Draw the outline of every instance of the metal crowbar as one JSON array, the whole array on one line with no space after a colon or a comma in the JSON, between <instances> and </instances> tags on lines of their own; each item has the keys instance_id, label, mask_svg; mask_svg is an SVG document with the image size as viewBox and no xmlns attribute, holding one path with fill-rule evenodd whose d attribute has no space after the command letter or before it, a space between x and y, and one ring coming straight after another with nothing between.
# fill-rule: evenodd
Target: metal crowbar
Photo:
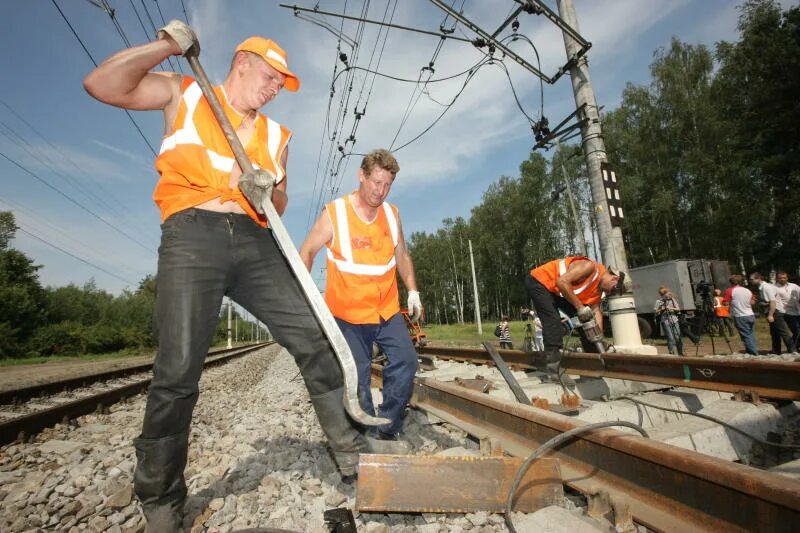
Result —
<instances>
[{"instance_id":1,"label":"metal crowbar","mask_svg":"<svg viewBox=\"0 0 800 533\"><path fill-rule=\"evenodd\" d=\"M306 297L325 335L328 339L335 353L341 367L344 379L345 392L343 400L345 408L352 418L361 424L376 426L390 423L389 419L373 416L367 413L361 408L358 398L358 376L353 355L333 316L324 301L300 257L288 233L270 199L264 199L262 207L269 225L283 254L287 260L294 275ZM198 83L229 143L237 162L243 173L253 172L254 168L231 124L224 112L197 55L187 55L186 58L196 77Z\"/></svg>"}]
</instances>

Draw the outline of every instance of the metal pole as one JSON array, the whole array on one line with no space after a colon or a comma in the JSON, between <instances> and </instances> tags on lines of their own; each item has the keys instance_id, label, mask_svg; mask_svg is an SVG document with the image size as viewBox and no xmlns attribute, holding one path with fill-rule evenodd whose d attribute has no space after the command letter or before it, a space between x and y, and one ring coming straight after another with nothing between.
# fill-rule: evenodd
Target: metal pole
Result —
<instances>
[{"instance_id":1,"label":"metal pole","mask_svg":"<svg viewBox=\"0 0 800 533\"><path fill-rule=\"evenodd\" d=\"M227 347L228 349L232 348L232 329L231 325L232 317L232 302L230 298L228 298L227 313Z\"/></svg>"},{"instance_id":2,"label":"metal pole","mask_svg":"<svg viewBox=\"0 0 800 533\"><path fill-rule=\"evenodd\" d=\"M599 111L591 83L586 56L579 59L570 71L576 107L585 105L584 110L587 119L581 128L583 149L586 158L593 203L595 207L595 217L603 262L625 272L629 271L624 247L621 229L617 227L612 227L607 204L601 170L601 162L607 162L607 156L602 135ZM577 18L572 0L557 0L559 13L564 22L577 31L579 30ZM580 47L579 43L564 32L563 36L568 59L576 54Z\"/></svg>"},{"instance_id":3,"label":"metal pole","mask_svg":"<svg viewBox=\"0 0 800 533\"><path fill-rule=\"evenodd\" d=\"M479 335L482 335L482 325L481 321L479 300L478 293L476 274L474 263L473 250L471 240L470 238L468 241L469 246L471 269L472 274L473 290L475 314L475 320L477 324L478 330Z\"/></svg>"},{"instance_id":4,"label":"metal pole","mask_svg":"<svg viewBox=\"0 0 800 533\"><path fill-rule=\"evenodd\" d=\"M579 56L580 44L566 32L562 32L568 59L577 58L570 70L576 108L583 106L586 120L581 123L582 146L586 158L589 180L594 208L594 214L602 262L620 271L628 272L628 265L621 228L612 226L607 203L601 168L601 163L608 161L602 134L599 112L589 74L588 63L585 56ZM655 353L655 346L644 346L642 342L637 319L635 302L629 284L625 294L615 294L607 298L609 318L612 326L615 349L620 352L639 353ZM559 15L570 28L579 31L577 18L572 0L557 0Z\"/></svg>"}]
</instances>

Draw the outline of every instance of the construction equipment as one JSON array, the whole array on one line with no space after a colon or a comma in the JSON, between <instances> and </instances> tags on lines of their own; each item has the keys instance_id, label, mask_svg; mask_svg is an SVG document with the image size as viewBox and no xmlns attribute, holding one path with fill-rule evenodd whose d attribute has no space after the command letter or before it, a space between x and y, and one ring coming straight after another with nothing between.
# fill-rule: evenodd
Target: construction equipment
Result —
<instances>
[{"instance_id":1,"label":"construction equipment","mask_svg":"<svg viewBox=\"0 0 800 533\"><path fill-rule=\"evenodd\" d=\"M269 197L265 197L256 208L263 211L275 238L293 273L308 301L323 331L333 348L342 370L345 389L343 399L345 408L354 420L364 425L376 426L391 423L388 419L369 415L361 408L358 397L358 376L353 355L346 341L301 259L289 235ZM255 175L256 172L222 107L199 60L198 52L189 51L185 56L195 75L198 83L229 143L243 174ZM252 204L252 196L241 190Z\"/></svg>"},{"instance_id":2,"label":"construction equipment","mask_svg":"<svg viewBox=\"0 0 800 533\"><path fill-rule=\"evenodd\" d=\"M604 353L607 349L604 342L603 332L594 318L588 319L590 320L580 322L580 326L583 330L585 336L587 340L595 345L598 353Z\"/></svg>"},{"instance_id":3,"label":"construction equipment","mask_svg":"<svg viewBox=\"0 0 800 533\"><path fill-rule=\"evenodd\" d=\"M417 321L412 321L410 317L408 309L402 308L401 312L410 335L412 342L415 347L420 346L425 346L427 343L427 336L421 325L421 319Z\"/></svg>"}]
</instances>

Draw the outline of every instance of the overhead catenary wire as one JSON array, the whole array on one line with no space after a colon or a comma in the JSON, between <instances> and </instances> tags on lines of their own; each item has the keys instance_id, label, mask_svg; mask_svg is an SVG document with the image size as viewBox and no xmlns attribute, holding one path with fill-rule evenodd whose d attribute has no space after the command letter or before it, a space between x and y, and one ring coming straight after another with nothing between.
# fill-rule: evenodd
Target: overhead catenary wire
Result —
<instances>
[{"instance_id":1,"label":"overhead catenary wire","mask_svg":"<svg viewBox=\"0 0 800 533\"><path fill-rule=\"evenodd\" d=\"M22 227L18 226L18 230L41 242L46 245L51 247L73 258L118 280L130 285L136 285L136 283L121 277L118 275L104 268L74 254L46 240L46 239L31 232Z\"/></svg>"},{"instance_id":2,"label":"overhead catenary wire","mask_svg":"<svg viewBox=\"0 0 800 533\"><path fill-rule=\"evenodd\" d=\"M96 213L55 186L42 177L32 171L0 150L0 157L2 157L17 167L66 199L70 202L91 215L113 230L135 243L143 249L152 254L154 250L146 245L117 226L109 222Z\"/></svg>"},{"instance_id":3,"label":"overhead catenary wire","mask_svg":"<svg viewBox=\"0 0 800 533\"><path fill-rule=\"evenodd\" d=\"M85 174L85 170L80 167L72 158L57 145L52 142L30 122L11 106L0 97L0 104L4 107L40 139L50 147L53 151L57 152L63 162L69 163L76 172L75 176L81 176ZM126 212L130 215L130 211L126 205L107 190L99 183L93 184L102 194L104 198L113 201L115 207L106 204L111 211L120 212ZM87 188L93 198L100 198L100 196L92 193L91 188ZM45 150L41 150L41 154L51 161ZM21 134L15 133L18 137L22 138ZM27 145L32 143L26 141ZM99 202L105 204L105 202L101 201ZM7 128L11 129L7 124Z\"/></svg>"},{"instance_id":4,"label":"overhead catenary wire","mask_svg":"<svg viewBox=\"0 0 800 533\"><path fill-rule=\"evenodd\" d=\"M99 66L98 65L94 58L58 4L55 0L51 0L51 1L75 37L78 41L80 45L95 67ZM154 157L158 154L142 131L138 124L128 110L126 108L124 111L133 125L150 150Z\"/></svg>"},{"instance_id":5,"label":"overhead catenary wire","mask_svg":"<svg viewBox=\"0 0 800 533\"><path fill-rule=\"evenodd\" d=\"M162 22L163 26L164 26L168 25L165 19L159 3L158 0L153 0L155 4ZM180 63L180 60L176 59L175 63L182 74L184 74L182 67ZM170 61L171 66L172 65L172 61ZM188 19L187 22L188 24Z\"/></svg>"},{"instance_id":6,"label":"overhead catenary wire","mask_svg":"<svg viewBox=\"0 0 800 533\"><path fill-rule=\"evenodd\" d=\"M98 252L109 252L98 249L97 244L88 244L79 239L72 233L48 220L28 207L7 198L0 197L0 204L5 204L8 210L14 212L17 224L21 224L40 233L47 235L51 238L58 236L67 248L67 244L82 256L98 263L105 263L108 267L126 271L131 274L139 275L125 264L113 266L104 261L102 255L98 256ZM114 253L105 253L105 257L114 257ZM36 226L44 226L42 228Z\"/></svg>"},{"instance_id":7,"label":"overhead catenary wire","mask_svg":"<svg viewBox=\"0 0 800 533\"><path fill-rule=\"evenodd\" d=\"M148 9L147 8L144 0L140 0L141 5L146 17L150 24L152 31L151 35L155 36L158 29ZM173 71L177 70L174 65L171 57L167 57L167 61Z\"/></svg>"}]
</instances>

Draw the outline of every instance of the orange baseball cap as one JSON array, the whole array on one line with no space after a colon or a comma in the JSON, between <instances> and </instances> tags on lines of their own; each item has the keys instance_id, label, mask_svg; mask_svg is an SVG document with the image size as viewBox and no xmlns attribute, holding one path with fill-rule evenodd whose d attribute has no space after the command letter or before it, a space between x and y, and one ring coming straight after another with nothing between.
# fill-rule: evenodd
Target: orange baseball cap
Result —
<instances>
[{"instance_id":1,"label":"orange baseball cap","mask_svg":"<svg viewBox=\"0 0 800 533\"><path fill-rule=\"evenodd\" d=\"M276 43L272 40L257 36L254 36L247 39L238 45L235 51L245 51L253 53L259 56L263 59L271 66L286 76L284 88L293 92L298 90L300 86L300 80L288 67L288 58L286 52Z\"/></svg>"}]
</instances>

